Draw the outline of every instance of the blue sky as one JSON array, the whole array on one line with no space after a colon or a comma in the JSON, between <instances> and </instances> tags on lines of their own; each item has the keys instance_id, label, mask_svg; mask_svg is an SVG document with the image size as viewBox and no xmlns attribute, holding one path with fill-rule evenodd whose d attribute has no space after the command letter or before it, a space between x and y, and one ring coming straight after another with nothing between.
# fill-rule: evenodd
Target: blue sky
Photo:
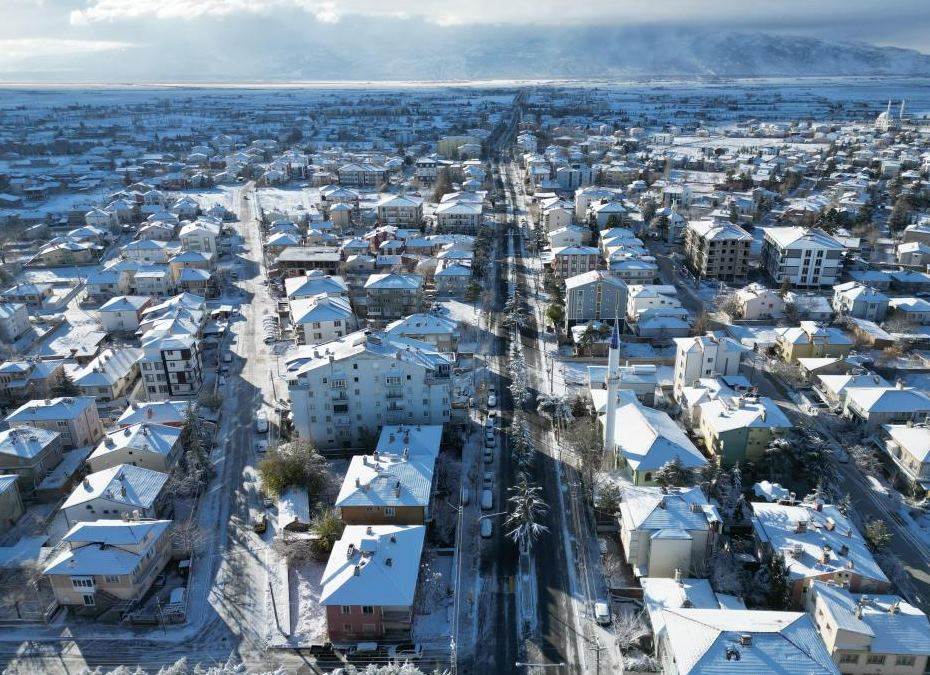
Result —
<instances>
[{"instance_id":1,"label":"blue sky","mask_svg":"<svg viewBox=\"0 0 930 675\"><path fill-rule=\"evenodd\" d=\"M473 27L478 40L483 24L529 31L536 25L555 27L566 25L663 26L778 32L911 48L930 53L930 0L744 0L740 2L713 0L503 0L216 0L0 0L0 79L33 75L69 80L106 75L109 65L117 76L124 73L185 80L184 68L193 66L198 55L234 64L237 58L251 65L266 58L269 70L277 66L280 50L313 50L318 37L333 50L332 59L352 58L325 41L326 36L349 35L355 25L374 35L383 26L385 46L395 39L408 39L419 32Z\"/></svg>"}]
</instances>

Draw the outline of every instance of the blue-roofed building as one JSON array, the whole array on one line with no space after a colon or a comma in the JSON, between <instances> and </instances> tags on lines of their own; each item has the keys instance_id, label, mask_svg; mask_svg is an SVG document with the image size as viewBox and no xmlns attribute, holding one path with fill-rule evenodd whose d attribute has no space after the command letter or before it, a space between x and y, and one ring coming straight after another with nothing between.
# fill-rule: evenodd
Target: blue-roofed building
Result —
<instances>
[{"instance_id":1,"label":"blue-roofed building","mask_svg":"<svg viewBox=\"0 0 930 675\"><path fill-rule=\"evenodd\" d=\"M163 489L168 479L168 474L153 470L127 464L122 464L89 475L76 487L62 505L61 509L69 525L80 522L102 519L117 519L133 515L146 518L155 518L160 505Z\"/></svg>"}]
</instances>

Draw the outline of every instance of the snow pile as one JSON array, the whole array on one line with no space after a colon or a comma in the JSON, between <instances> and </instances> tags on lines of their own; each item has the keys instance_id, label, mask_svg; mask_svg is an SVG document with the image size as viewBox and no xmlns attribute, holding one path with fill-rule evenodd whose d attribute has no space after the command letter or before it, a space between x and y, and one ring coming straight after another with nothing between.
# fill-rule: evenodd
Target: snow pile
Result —
<instances>
[{"instance_id":1,"label":"snow pile","mask_svg":"<svg viewBox=\"0 0 930 675\"><path fill-rule=\"evenodd\" d=\"M299 642L305 642L325 638L327 628L325 607L320 604L320 597L322 588L321 581L325 567L324 563L316 561L306 561L293 568L291 576L291 599L292 607L291 618L293 625L291 640Z\"/></svg>"}]
</instances>

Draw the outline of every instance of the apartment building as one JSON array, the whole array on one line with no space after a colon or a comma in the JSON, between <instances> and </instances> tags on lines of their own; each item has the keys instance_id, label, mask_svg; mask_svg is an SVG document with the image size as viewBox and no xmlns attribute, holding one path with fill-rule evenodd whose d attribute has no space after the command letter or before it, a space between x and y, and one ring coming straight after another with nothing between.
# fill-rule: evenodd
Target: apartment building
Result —
<instances>
[{"instance_id":1,"label":"apartment building","mask_svg":"<svg viewBox=\"0 0 930 675\"><path fill-rule=\"evenodd\" d=\"M61 436L57 432L38 427L20 426L0 431L0 475L14 474L19 476L18 490L27 496L33 493L48 473L58 465L62 458Z\"/></svg>"},{"instance_id":2,"label":"apartment building","mask_svg":"<svg viewBox=\"0 0 930 675\"><path fill-rule=\"evenodd\" d=\"M708 335L676 339L676 352L674 372L674 395L676 400L681 401L683 389L692 386L701 379L717 376L729 376L738 374L742 355L747 349L731 338Z\"/></svg>"},{"instance_id":3,"label":"apartment building","mask_svg":"<svg viewBox=\"0 0 930 675\"><path fill-rule=\"evenodd\" d=\"M423 213L423 198L403 195L385 195L378 203L376 208L377 212L378 222L383 225L389 225L401 227L418 227L422 221Z\"/></svg>"},{"instance_id":4,"label":"apartment building","mask_svg":"<svg viewBox=\"0 0 930 675\"><path fill-rule=\"evenodd\" d=\"M0 343L12 344L25 334L30 329L29 313L26 305L21 303L0 303Z\"/></svg>"},{"instance_id":5,"label":"apartment building","mask_svg":"<svg viewBox=\"0 0 930 675\"><path fill-rule=\"evenodd\" d=\"M451 378L452 358L426 343L387 334L360 331L314 347L301 347L285 361L295 429L301 437L309 439L321 450L359 447L364 439L374 437L384 424L442 424L450 420L452 393Z\"/></svg>"},{"instance_id":6,"label":"apartment building","mask_svg":"<svg viewBox=\"0 0 930 675\"><path fill-rule=\"evenodd\" d=\"M795 287L813 287L832 286L838 283L841 274L845 247L838 241L819 229L809 229L798 227L772 227L764 229L764 237L761 258L762 267L774 281L779 284L786 282Z\"/></svg>"},{"instance_id":7,"label":"apartment building","mask_svg":"<svg viewBox=\"0 0 930 675\"><path fill-rule=\"evenodd\" d=\"M623 318L626 313L628 294L627 284L621 279L604 270L595 270L570 277L565 280L565 301L566 305L565 318L566 329L574 325L591 321L609 321Z\"/></svg>"},{"instance_id":8,"label":"apartment building","mask_svg":"<svg viewBox=\"0 0 930 675\"><path fill-rule=\"evenodd\" d=\"M598 268L601 254L597 248L588 246L568 246L553 248L551 265L554 272L564 279L591 271Z\"/></svg>"},{"instance_id":9,"label":"apartment building","mask_svg":"<svg viewBox=\"0 0 930 675\"><path fill-rule=\"evenodd\" d=\"M191 334L181 335L156 335L147 340L143 338L143 355L140 360L140 367L148 400L159 400L181 396L192 396L199 393L202 383L203 371L199 340Z\"/></svg>"},{"instance_id":10,"label":"apartment building","mask_svg":"<svg viewBox=\"0 0 930 675\"><path fill-rule=\"evenodd\" d=\"M422 293L423 279L420 275L410 274L387 273L385 274L372 274L364 284L364 290L366 298L367 315L369 319L377 321L389 321L402 318L422 311Z\"/></svg>"},{"instance_id":11,"label":"apartment building","mask_svg":"<svg viewBox=\"0 0 930 675\"><path fill-rule=\"evenodd\" d=\"M35 427L59 433L62 448L66 450L94 444L103 437L103 426L99 417L95 399L90 396L78 396L36 400L25 403L6 417L6 421L10 427Z\"/></svg>"},{"instance_id":12,"label":"apartment building","mask_svg":"<svg viewBox=\"0 0 930 675\"><path fill-rule=\"evenodd\" d=\"M698 277L718 279L725 281L740 281L746 278L752 237L737 225L727 222L708 220L692 220L687 223L684 235L684 248L689 267Z\"/></svg>"}]
</instances>

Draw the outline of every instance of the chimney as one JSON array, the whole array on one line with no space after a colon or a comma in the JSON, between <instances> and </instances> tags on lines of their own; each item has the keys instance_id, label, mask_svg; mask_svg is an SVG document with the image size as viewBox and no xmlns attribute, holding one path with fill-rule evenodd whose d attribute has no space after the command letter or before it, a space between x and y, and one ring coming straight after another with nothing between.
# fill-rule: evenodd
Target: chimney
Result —
<instances>
[{"instance_id":1,"label":"chimney","mask_svg":"<svg viewBox=\"0 0 930 675\"><path fill-rule=\"evenodd\" d=\"M361 566L357 564L357 565L354 566L354 576L360 576Z\"/></svg>"},{"instance_id":2,"label":"chimney","mask_svg":"<svg viewBox=\"0 0 930 675\"><path fill-rule=\"evenodd\" d=\"M681 584L681 572L680 568L676 568L673 575L676 583Z\"/></svg>"},{"instance_id":3,"label":"chimney","mask_svg":"<svg viewBox=\"0 0 930 675\"><path fill-rule=\"evenodd\" d=\"M821 547L820 564L828 564L830 560L830 554L831 550L829 546L825 545Z\"/></svg>"},{"instance_id":4,"label":"chimney","mask_svg":"<svg viewBox=\"0 0 930 675\"><path fill-rule=\"evenodd\" d=\"M802 533L807 531L807 520L798 520L795 524L795 533Z\"/></svg>"},{"instance_id":5,"label":"chimney","mask_svg":"<svg viewBox=\"0 0 930 675\"><path fill-rule=\"evenodd\" d=\"M889 605L888 612L892 615L900 613L900 600L896 600Z\"/></svg>"},{"instance_id":6,"label":"chimney","mask_svg":"<svg viewBox=\"0 0 930 675\"><path fill-rule=\"evenodd\" d=\"M373 535L373 528L372 526L368 526L366 529L366 534L369 535Z\"/></svg>"},{"instance_id":7,"label":"chimney","mask_svg":"<svg viewBox=\"0 0 930 675\"><path fill-rule=\"evenodd\" d=\"M385 566L389 567L392 566L393 560L392 562L392 558L388 557L385 560Z\"/></svg>"},{"instance_id":8,"label":"chimney","mask_svg":"<svg viewBox=\"0 0 930 675\"><path fill-rule=\"evenodd\" d=\"M841 556L847 556L849 552L849 548L847 544L842 544L840 548L839 553Z\"/></svg>"},{"instance_id":9,"label":"chimney","mask_svg":"<svg viewBox=\"0 0 930 675\"><path fill-rule=\"evenodd\" d=\"M832 517L828 517L825 522L825 529L828 531L832 531L835 529L836 525L835 521Z\"/></svg>"},{"instance_id":10,"label":"chimney","mask_svg":"<svg viewBox=\"0 0 930 675\"><path fill-rule=\"evenodd\" d=\"M741 634L739 640L739 645L746 647L752 646L752 634Z\"/></svg>"},{"instance_id":11,"label":"chimney","mask_svg":"<svg viewBox=\"0 0 930 675\"><path fill-rule=\"evenodd\" d=\"M401 484L399 480L395 482L394 491L395 497L398 498L400 497L401 488Z\"/></svg>"}]
</instances>

